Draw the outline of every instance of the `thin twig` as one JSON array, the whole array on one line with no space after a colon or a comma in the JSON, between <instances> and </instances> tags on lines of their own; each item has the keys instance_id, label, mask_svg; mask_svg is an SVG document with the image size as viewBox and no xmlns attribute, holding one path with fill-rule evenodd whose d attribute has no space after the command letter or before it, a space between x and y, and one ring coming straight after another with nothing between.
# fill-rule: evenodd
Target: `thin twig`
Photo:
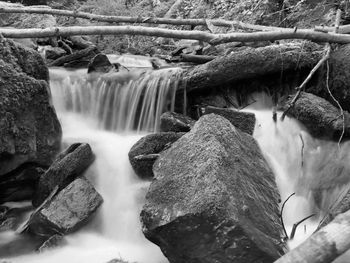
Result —
<instances>
[{"instance_id":1,"label":"thin twig","mask_svg":"<svg viewBox=\"0 0 350 263\"><path fill-rule=\"evenodd\" d=\"M305 147L304 142L302 135L300 133L299 136L301 140L302 144L301 153L301 167L303 167L304 163L304 145Z\"/></svg>"},{"instance_id":2,"label":"thin twig","mask_svg":"<svg viewBox=\"0 0 350 263\"><path fill-rule=\"evenodd\" d=\"M342 128L342 132L340 137L338 141L338 146L340 149L340 144L342 140L345 133L345 116L344 111L340 104L338 100L337 101L331 92L329 86L329 64L327 60L327 70L326 83L326 87L329 94L334 101L335 101L339 108L340 109L343 123Z\"/></svg>"},{"instance_id":3,"label":"thin twig","mask_svg":"<svg viewBox=\"0 0 350 263\"><path fill-rule=\"evenodd\" d=\"M285 233L286 239L289 239L289 237L284 224L283 217L283 213L285 205L290 198L294 195L296 194L294 193L292 193L292 195L291 193L283 203L281 208L280 217L281 222L284 233Z\"/></svg>"},{"instance_id":4,"label":"thin twig","mask_svg":"<svg viewBox=\"0 0 350 263\"><path fill-rule=\"evenodd\" d=\"M305 218L294 224L291 232L290 239L291 240L294 238L297 227L303 222L312 217L316 215L317 214L313 214Z\"/></svg>"}]
</instances>

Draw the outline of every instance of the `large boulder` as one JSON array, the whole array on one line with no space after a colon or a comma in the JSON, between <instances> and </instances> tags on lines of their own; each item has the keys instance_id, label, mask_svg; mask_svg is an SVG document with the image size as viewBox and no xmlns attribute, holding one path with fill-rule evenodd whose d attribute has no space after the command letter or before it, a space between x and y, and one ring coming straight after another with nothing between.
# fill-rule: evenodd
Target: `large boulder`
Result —
<instances>
[{"instance_id":1,"label":"large boulder","mask_svg":"<svg viewBox=\"0 0 350 263\"><path fill-rule=\"evenodd\" d=\"M160 117L160 130L163 132L188 132L193 126L195 122L196 121L187 116L174 112L164 112Z\"/></svg>"},{"instance_id":2,"label":"large boulder","mask_svg":"<svg viewBox=\"0 0 350 263\"><path fill-rule=\"evenodd\" d=\"M158 157L158 154L177 140L185 133L166 132L162 132L148 135L140 139L130 150L128 154L130 163L131 163L133 169L138 176L142 178L153 178L153 173L152 168L155 161Z\"/></svg>"},{"instance_id":3,"label":"large boulder","mask_svg":"<svg viewBox=\"0 0 350 263\"><path fill-rule=\"evenodd\" d=\"M64 151L58 155L53 163L46 172L40 177L35 194L33 198L33 206L37 207L49 196L56 186L58 186L60 191L62 189L77 177L82 174L83 171L90 166L90 165L94 160L94 155L89 144L83 143L74 143Z\"/></svg>"},{"instance_id":4,"label":"large boulder","mask_svg":"<svg viewBox=\"0 0 350 263\"><path fill-rule=\"evenodd\" d=\"M240 130L249 134L252 135L254 131L256 119L254 113L245 112L236 110L234 109L222 108L210 106L207 106L202 109L204 115L213 113L221 116L225 118L231 122L235 127L240 129Z\"/></svg>"},{"instance_id":5,"label":"large boulder","mask_svg":"<svg viewBox=\"0 0 350 263\"><path fill-rule=\"evenodd\" d=\"M30 232L39 236L51 236L57 234L66 234L74 231L87 222L100 205L102 204L103 200L101 196L94 188L90 182L84 178L77 178L55 196L51 199L47 200L43 206L32 214L28 223L28 227Z\"/></svg>"},{"instance_id":6,"label":"large boulder","mask_svg":"<svg viewBox=\"0 0 350 263\"><path fill-rule=\"evenodd\" d=\"M146 197L146 203L141 213L144 234L151 241L158 245L171 263L192 263L271 262L278 258L283 252L283 246L281 242L281 232L282 228L279 219L279 213L278 202L279 196L274 177L255 140L251 136L236 129L227 119L217 115L209 114L200 118L190 132L186 134L160 155L153 168L155 178L152 182Z\"/></svg>"},{"instance_id":7,"label":"large boulder","mask_svg":"<svg viewBox=\"0 0 350 263\"><path fill-rule=\"evenodd\" d=\"M339 140L343 130L343 119L340 110L336 107L326 100L310 93L302 92L299 97L296 101L294 106L289 109L288 115L295 118L301 122L308 130L312 136L325 139L330 139ZM350 136L350 114L346 111L344 111L345 120L345 124L344 137L345 138ZM294 95L288 97L283 108L285 110L293 99Z\"/></svg>"},{"instance_id":8,"label":"large boulder","mask_svg":"<svg viewBox=\"0 0 350 263\"><path fill-rule=\"evenodd\" d=\"M50 166L60 147L62 131L54 109L50 102L50 92L48 82L49 77L47 68L40 54L33 50L25 48L15 43L0 36L0 182L2 176L23 164L29 162L36 163L42 166Z\"/></svg>"}]
</instances>

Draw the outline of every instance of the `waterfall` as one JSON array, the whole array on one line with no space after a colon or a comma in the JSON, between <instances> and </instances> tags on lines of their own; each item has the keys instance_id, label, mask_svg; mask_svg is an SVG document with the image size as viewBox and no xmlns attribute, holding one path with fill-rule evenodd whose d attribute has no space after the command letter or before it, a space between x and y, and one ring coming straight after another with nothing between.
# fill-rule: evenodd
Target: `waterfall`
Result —
<instances>
[{"instance_id":1,"label":"waterfall","mask_svg":"<svg viewBox=\"0 0 350 263\"><path fill-rule=\"evenodd\" d=\"M147 71L138 69L101 75L91 74L87 75L86 70L71 71L71 72L59 68L54 69L50 69L51 87L55 106L58 111L79 113L95 121L97 126L102 129L119 132L123 132L132 130L145 131L156 131L159 127L159 118L162 113L166 111L174 111L176 92L181 77L182 69L178 68L171 68L152 71Z\"/></svg>"}]
</instances>

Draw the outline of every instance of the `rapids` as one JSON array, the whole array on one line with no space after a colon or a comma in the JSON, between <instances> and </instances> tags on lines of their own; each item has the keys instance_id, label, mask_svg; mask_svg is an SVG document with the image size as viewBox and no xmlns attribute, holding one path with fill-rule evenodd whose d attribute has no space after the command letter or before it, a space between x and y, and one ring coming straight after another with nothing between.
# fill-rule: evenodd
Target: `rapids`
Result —
<instances>
[{"instance_id":1,"label":"rapids","mask_svg":"<svg viewBox=\"0 0 350 263\"><path fill-rule=\"evenodd\" d=\"M30 254L12 257L11 262L88 263L104 263L115 258L137 263L162 263L168 262L157 246L146 240L142 233L139 215L150 182L138 179L132 170L128 160L128 150L144 133L157 130L159 126L159 117L162 112L174 109L176 88L181 77L181 69L169 69L150 72L138 69L139 76L135 80L132 75L129 80L120 82L116 76L109 80L97 78L89 79L85 70L70 71L63 69L50 69L52 99L63 128L63 148L74 142L89 142L96 156L96 160L85 174L104 198L104 202L93 221L78 232L65 237L66 245L40 254ZM340 151L336 143L314 139L307 132L304 127L295 120L288 118L283 122L273 123L271 111L272 104L270 98L260 94L255 97L256 102L245 110L256 113L257 121L254 134L266 158L274 171L282 202L292 193L296 193L286 204L283 213L284 222L289 236L293 224L311 214L316 214L297 228L296 239L288 243L291 249L315 231L323 214L348 187L348 176L350 169L350 161L346 153L349 149L349 144L343 144ZM0 234L0 241L16 237L14 233ZM319 200L317 205L314 200L315 190L321 187L322 191L318 194ZM338 180L331 180L331 175Z\"/></svg>"}]
</instances>

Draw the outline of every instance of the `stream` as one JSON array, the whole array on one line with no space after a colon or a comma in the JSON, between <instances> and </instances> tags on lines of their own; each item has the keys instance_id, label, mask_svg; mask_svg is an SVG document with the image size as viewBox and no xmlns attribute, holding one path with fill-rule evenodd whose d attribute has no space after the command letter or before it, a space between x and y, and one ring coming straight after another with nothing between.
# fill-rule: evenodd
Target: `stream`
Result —
<instances>
[{"instance_id":1,"label":"stream","mask_svg":"<svg viewBox=\"0 0 350 263\"><path fill-rule=\"evenodd\" d=\"M85 175L95 186L97 190L104 198L104 202L94 220L76 233L66 236L64 246L39 254L28 254L10 258L11 262L90 263L105 263L112 259L118 259L130 262L147 263L163 263L167 262L159 248L143 236L139 216L150 182L138 178L133 172L128 159L128 152L134 143L147 133L158 130L159 126L159 117L162 112L174 110L176 90L182 69L177 68L154 71L140 70L137 79L125 73L126 81L120 81L117 75L108 80L92 79L86 74L86 70L69 71L61 68L50 68L52 99L63 129L63 148L74 142L86 142L90 144L96 156L94 164L87 170ZM293 224L310 215L316 215L301 224L297 229L294 240L289 242L289 248L293 248L309 236L317 227L324 213L350 187L330 179L330 174L334 178L338 178L340 182L350 172L350 161L346 154L350 144L343 144L340 152L336 142L328 142L312 138L301 124L290 118L273 123L271 109L272 103L270 98L263 94L254 94L256 102L245 110L255 113L257 120L254 135L274 172L281 197L281 205L291 193L295 193L285 205L283 217L287 232L290 235ZM322 182L321 200L316 204L313 197L317 188ZM14 233L5 233L0 239L8 239L13 238ZM125 66L130 66L125 59Z\"/></svg>"}]
</instances>

